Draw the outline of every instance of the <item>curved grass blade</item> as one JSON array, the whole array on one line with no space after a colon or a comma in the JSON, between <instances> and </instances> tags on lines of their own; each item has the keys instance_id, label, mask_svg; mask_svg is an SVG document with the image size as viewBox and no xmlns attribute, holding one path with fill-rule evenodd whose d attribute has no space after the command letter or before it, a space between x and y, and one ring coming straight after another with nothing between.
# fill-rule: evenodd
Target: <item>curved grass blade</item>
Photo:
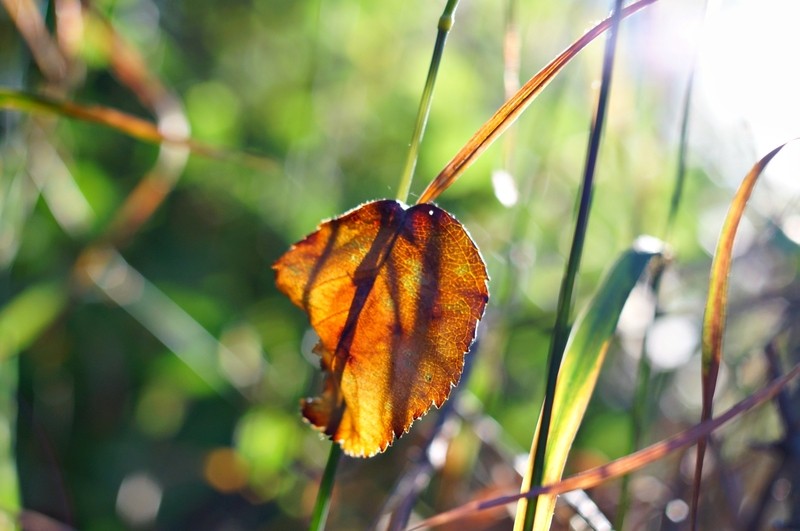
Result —
<instances>
[{"instance_id":1,"label":"curved grass blade","mask_svg":"<svg viewBox=\"0 0 800 531\"><path fill-rule=\"evenodd\" d=\"M785 375L772 381L757 392L744 399L717 417L700 423L689 429L626 456L576 474L556 483L535 488L523 493L515 493L487 500L475 500L417 523L411 530L440 526L468 516L475 512L513 503L521 499L544 495L555 495L578 489L589 489L612 479L631 473L665 457L674 452L688 447L738 416L775 397L792 380L800 375L800 363Z\"/></svg>"},{"instance_id":2,"label":"curved grass blade","mask_svg":"<svg viewBox=\"0 0 800 531\"><path fill-rule=\"evenodd\" d=\"M82 105L68 101L61 101L10 89L0 88L0 108L7 108L32 113L44 113L67 117L101 125L115 130L120 133L145 142L157 144L164 143L187 147L196 154L213 159L234 161L262 171L274 170L279 166L272 160L262 156L225 150L184 137L163 134L155 124L147 120L112 108L95 105Z\"/></svg>"},{"instance_id":3,"label":"curved grass blade","mask_svg":"<svg viewBox=\"0 0 800 531\"><path fill-rule=\"evenodd\" d=\"M702 400L701 421L711 418L713 410L713 401L722 353L722 340L726 317L728 282L732 258L732 253L735 236L746 205L757 181L767 164L790 142L800 139L795 138L775 148L757 162L744 178L732 201L720 234L712 263L707 300L704 313L702 337ZM707 440L703 437L698 443L691 511L692 529L696 528L696 522L700 491L701 477Z\"/></svg>"},{"instance_id":4,"label":"curved grass blade","mask_svg":"<svg viewBox=\"0 0 800 531\"><path fill-rule=\"evenodd\" d=\"M457 179L517 118L543 89L574 56L611 26L611 16L598 24L587 32L530 79L518 92L504 103L500 108L475 134L434 179L420 196L418 203L427 203L433 201ZM658 0L640 0L623 9L620 16L623 19Z\"/></svg>"},{"instance_id":5,"label":"curved grass blade","mask_svg":"<svg viewBox=\"0 0 800 531\"><path fill-rule=\"evenodd\" d=\"M662 257L662 244L654 238L641 238L621 256L599 288L590 304L576 320L565 348L554 395L552 422L550 426L542 477L542 483L553 483L561 478L568 453L578 429L595 386L609 342L616 328L617 321L629 294L652 259ZM541 498L536 507L535 522L539 529L547 529L555 506L555 495ZM521 502L518 507L515 529L519 527L525 519L527 503ZM522 491L529 491L532 485L531 463L522 486ZM534 437L534 447L531 452L530 459L534 458L538 437Z\"/></svg>"}]
</instances>

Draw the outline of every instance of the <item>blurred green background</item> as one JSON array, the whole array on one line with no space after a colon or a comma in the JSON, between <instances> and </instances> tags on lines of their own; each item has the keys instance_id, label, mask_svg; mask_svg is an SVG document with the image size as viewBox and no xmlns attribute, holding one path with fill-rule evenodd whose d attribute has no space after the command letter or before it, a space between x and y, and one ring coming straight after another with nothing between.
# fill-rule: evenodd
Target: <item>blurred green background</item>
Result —
<instances>
[{"instance_id":1,"label":"blurred green background","mask_svg":"<svg viewBox=\"0 0 800 531\"><path fill-rule=\"evenodd\" d=\"M47 517L80 530L149 529L288 529L305 527L329 446L299 416L299 400L320 390L321 378L306 317L275 290L271 265L289 246L323 221L371 199L395 196L444 1L367 2L363 1L197 0L33 1L64 60L48 71L31 52L5 1L0 12L0 86L117 108L158 122L164 131L180 131L187 123L193 138L238 153L258 154L271 162L257 166L148 145L94 124L9 111L0 113L0 420L0 507L14 514L21 504L31 522ZM789 137L798 104L769 91L789 81L754 86L753 99L725 108L717 90L725 90L724 33L747 9L773 19L748 21L793 43L790 30L780 34L781 2L730 2L703 28L699 3L675 0L649 8L624 23L576 307L582 307L608 266L641 233L662 237L675 175L681 111L694 50L705 39L692 108L687 182L677 223L669 239L676 259L663 284L660 315L649 344L655 370L652 396L658 400L647 440L655 440L696 422L699 402L698 342L710 257L733 188L766 148ZM450 431L451 441L416 509L427 516L477 495L516 487L515 456L526 453L538 415L545 362L600 71L602 44L589 47L551 84L508 134L438 200L471 232L489 267L492 297ZM797 165L785 164L768 173L768 184L755 196L734 270L729 337L719 403L728 404L761 385L768 370L759 349L796 314L799 226L795 202ZM503 101L507 4L463 1L447 45L411 201ZM642 331L653 308L645 295L635 294L576 445L575 470L628 452L631 404ZM382 507L435 424L435 411L384 454L370 460L345 460L339 470L330 522L332 529L362 529L382 521ZM516 2L523 82L608 11L608 1ZM736 462L752 443L780 437L780 420L767 408L741 421L720 448L746 486L729 500L718 477L705 502L747 511L764 485L757 472L773 462L767 453ZM667 501L684 499L688 476L677 457L639 474L633 511L652 528L668 525ZM147 178L154 184L147 197L165 196L143 223L111 228L129 194ZM763 54L733 60L738 71L771 70ZM503 512L470 523L474 528L509 527ZM616 486L595 493L601 508L614 514ZM756 119L764 102L775 103L768 127Z\"/></svg>"}]
</instances>

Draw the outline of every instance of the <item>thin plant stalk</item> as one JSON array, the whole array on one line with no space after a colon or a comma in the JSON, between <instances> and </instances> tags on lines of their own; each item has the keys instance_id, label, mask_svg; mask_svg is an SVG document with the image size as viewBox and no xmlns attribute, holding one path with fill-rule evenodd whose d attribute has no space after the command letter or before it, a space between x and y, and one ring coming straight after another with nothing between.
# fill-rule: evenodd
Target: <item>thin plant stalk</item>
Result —
<instances>
[{"instance_id":1,"label":"thin plant stalk","mask_svg":"<svg viewBox=\"0 0 800 531\"><path fill-rule=\"evenodd\" d=\"M643 435L645 431L646 415L650 410L652 402L649 392L649 387L652 371L652 366L647 356L645 345L646 335L642 340L642 347L640 351L640 359L637 372L636 385L632 410L632 431L629 443L628 453L633 452L641 446ZM614 523L614 529L622 529L630 506L630 475L622 477L620 492L620 498Z\"/></svg>"},{"instance_id":2,"label":"thin plant stalk","mask_svg":"<svg viewBox=\"0 0 800 531\"><path fill-rule=\"evenodd\" d=\"M453 26L455 11L459 0L448 0L442 15L439 20L436 40L427 77L421 98L414 131L412 137L405 165L398 188L397 199L403 202L407 201L416 165L418 160L419 150L424 135L431 106L434 88L448 33Z\"/></svg>"},{"instance_id":3,"label":"thin plant stalk","mask_svg":"<svg viewBox=\"0 0 800 531\"><path fill-rule=\"evenodd\" d=\"M336 442L332 442L328 460L321 481L314 508L309 529L311 531L321 531L325 529L328 514L330 505L336 470L342 454L341 448Z\"/></svg>"},{"instance_id":4,"label":"thin plant stalk","mask_svg":"<svg viewBox=\"0 0 800 531\"><path fill-rule=\"evenodd\" d=\"M695 77L697 66L698 47L695 47L691 60L688 78L684 96L681 120L681 127L679 141L678 156L675 183L669 209L665 234L665 241L668 241L671 234L683 194L683 190L685 185L686 169L686 161L688 145L688 128L690 120L691 106ZM703 8L704 15L703 24L705 24L707 9L707 1L704 1Z\"/></svg>"},{"instance_id":5,"label":"thin plant stalk","mask_svg":"<svg viewBox=\"0 0 800 531\"><path fill-rule=\"evenodd\" d=\"M652 367L646 349L649 326L642 339L631 415L632 423L632 430L627 453L631 453L641 447L650 416L650 412L654 401L651 383ZM620 494L620 499L614 524L615 529L623 529L624 521L630 505L630 476L626 475L622 479ZM655 300L656 307L653 316L654 320L660 313L657 298L664 270L665 262L659 262L649 284L649 290Z\"/></svg>"},{"instance_id":6,"label":"thin plant stalk","mask_svg":"<svg viewBox=\"0 0 800 531\"><path fill-rule=\"evenodd\" d=\"M439 20L437 36L431 61L419 108L416 122L406 162L398 189L397 199L406 203L411 183L418 158L419 148L423 138L430 110L434 88L447 36L454 22L454 14L459 0L448 0L443 13ZM336 469L342 453L341 448L334 442L332 446L320 485L309 529L313 531L320 531L325 528L334 482Z\"/></svg>"},{"instance_id":7,"label":"thin plant stalk","mask_svg":"<svg viewBox=\"0 0 800 531\"><path fill-rule=\"evenodd\" d=\"M611 23L605 49L600 89L591 130L578 211L578 215L567 264L563 278L558 300L556 320L548 358L548 374L535 455L532 463L533 469L529 471L533 487L541 484L543 474L546 448L552 416L553 402L557 378L569 332L569 320L574 288L582 256L593 193L593 181L608 101L619 26L621 20L622 0L615 0ZM527 503L523 529L529 530L533 528L534 517L536 513L536 498Z\"/></svg>"},{"instance_id":8,"label":"thin plant stalk","mask_svg":"<svg viewBox=\"0 0 800 531\"><path fill-rule=\"evenodd\" d=\"M686 179L686 164L688 144L688 130L690 119L692 98L697 67L697 60L699 47L695 47L690 64L688 77L683 100L675 180L673 191L670 202L664 235L664 240L668 241L672 233L682 198ZM640 358L632 416L632 422L633 426L630 451L634 451L641 446L643 435L654 401L650 379L652 370L645 347L648 329L643 340L642 349ZM624 476L622 483L619 508L615 524L617 529L621 530L630 500L629 483L629 476ZM652 291L657 295L663 270L659 270L654 276ZM707 8L707 0L703 4L704 17L703 22L705 23ZM658 301L655 315L658 316Z\"/></svg>"}]
</instances>

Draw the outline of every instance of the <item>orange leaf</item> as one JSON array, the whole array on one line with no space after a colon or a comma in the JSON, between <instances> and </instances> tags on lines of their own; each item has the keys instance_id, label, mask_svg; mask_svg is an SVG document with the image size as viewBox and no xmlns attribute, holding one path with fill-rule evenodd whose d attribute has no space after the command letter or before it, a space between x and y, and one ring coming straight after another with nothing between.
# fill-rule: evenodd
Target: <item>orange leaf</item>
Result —
<instances>
[{"instance_id":1,"label":"orange leaf","mask_svg":"<svg viewBox=\"0 0 800 531\"><path fill-rule=\"evenodd\" d=\"M473 339L488 298L486 266L466 230L454 217L431 203L408 208L395 200L381 200L363 205L321 225L318 230L296 244L274 264L277 287L306 312L320 340L315 350L321 357L322 370L327 374L321 396L303 401L303 416L314 426L333 438L348 455L368 457L384 450L434 405L441 406L460 379L466 352Z\"/></svg>"}]
</instances>

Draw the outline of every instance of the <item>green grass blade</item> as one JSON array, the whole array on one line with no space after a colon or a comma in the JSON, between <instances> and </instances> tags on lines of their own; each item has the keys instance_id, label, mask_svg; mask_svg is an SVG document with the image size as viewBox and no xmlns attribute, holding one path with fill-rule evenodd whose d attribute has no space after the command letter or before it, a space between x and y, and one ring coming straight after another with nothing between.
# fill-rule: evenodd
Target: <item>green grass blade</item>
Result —
<instances>
[{"instance_id":1,"label":"green grass blade","mask_svg":"<svg viewBox=\"0 0 800 531\"><path fill-rule=\"evenodd\" d=\"M328 460L323 474L316 500L309 529L311 531L322 531L325 527L329 510L335 477L335 473L342 454L341 448L338 443L332 442Z\"/></svg>"},{"instance_id":2,"label":"green grass blade","mask_svg":"<svg viewBox=\"0 0 800 531\"><path fill-rule=\"evenodd\" d=\"M567 263L559 294L555 325L548 356L548 371L543 405L539 421L539 428L536 434L535 451L526 475L530 477L531 485L538 485L542 484L552 417L555 412L555 390L569 331L569 326L574 288L582 256L592 201L594 177L608 101L619 25L622 18L622 0L615 0L608 39L606 43L600 89L595 113L592 121L589 142L580 195L578 213ZM515 529L534 529L537 500L520 502ZM519 519L524 512L524 521Z\"/></svg>"},{"instance_id":3,"label":"green grass blade","mask_svg":"<svg viewBox=\"0 0 800 531\"><path fill-rule=\"evenodd\" d=\"M652 259L663 255L660 242L651 238L643 238L621 256L600 286L591 302L577 319L567 342L555 390L553 412L542 474L542 483L549 484L560 480L569 451L595 386L609 341L613 334L620 314L630 292ZM538 529L548 529L556 497L547 496L537 504L535 521ZM524 518L522 502L517 513L517 522ZM529 490L532 484L528 482L522 490Z\"/></svg>"},{"instance_id":4,"label":"green grass blade","mask_svg":"<svg viewBox=\"0 0 800 531\"><path fill-rule=\"evenodd\" d=\"M418 158L419 150L424 134L432 102L433 92L447 37L454 22L454 15L459 0L448 0L443 13L439 20L437 36L431 61L421 99L415 126L410 145L405 165L398 190L397 199L403 202L407 201L414 172Z\"/></svg>"},{"instance_id":5,"label":"green grass blade","mask_svg":"<svg viewBox=\"0 0 800 531\"><path fill-rule=\"evenodd\" d=\"M766 166L789 142L786 142L775 148L757 162L744 178L731 203L718 240L712 263L709 284L709 289L704 314L702 336L702 399L701 422L711 418L713 411L713 401L722 353L722 341L725 324L728 289L728 280L732 259L733 245L738 227L748 201L758 179ZM691 511L692 529L696 528L696 521L700 492L700 485L707 439L703 437L698 443Z\"/></svg>"}]
</instances>

